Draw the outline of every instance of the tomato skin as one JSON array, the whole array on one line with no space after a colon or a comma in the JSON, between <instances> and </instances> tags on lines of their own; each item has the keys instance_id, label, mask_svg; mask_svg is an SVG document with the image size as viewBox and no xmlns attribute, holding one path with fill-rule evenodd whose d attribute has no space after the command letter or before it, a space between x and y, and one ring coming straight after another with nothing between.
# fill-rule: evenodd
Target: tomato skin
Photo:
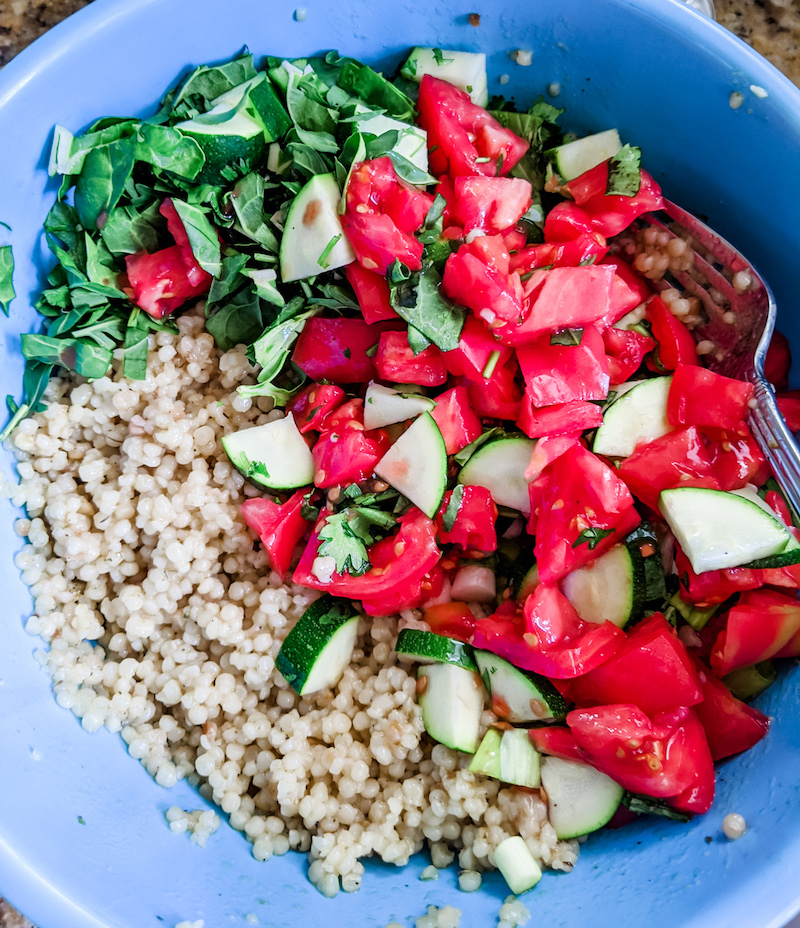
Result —
<instances>
[{"instance_id":1,"label":"tomato skin","mask_svg":"<svg viewBox=\"0 0 800 928\"><path fill-rule=\"evenodd\" d=\"M660 209L663 203L660 188L646 170L641 172L641 188L634 197L607 195L597 182L602 174L602 165L570 182L577 190L583 179L594 172L580 203L565 201L557 204L547 215L544 228L545 240L550 242L569 241L583 232L595 232L609 238L621 232L643 213Z\"/></svg>"},{"instance_id":2,"label":"tomato skin","mask_svg":"<svg viewBox=\"0 0 800 928\"><path fill-rule=\"evenodd\" d=\"M614 655L595 669L570 682L565 694L580 708L617 703L632 703L649 715L699 703L703 697L699 675L692 663L686 649L662 614L656 613L634 626Z\"/></svg>"},{"instance_id":3,"label":"tomato skin","mask_svg":"<svg viewBox=\"0 0 800 928\"><path fill-rule=\"evenodd\" d=\"M579 443L580 433L574 432L563 435L550 435L540 438L535 444L530 461L525 471L525 479L530 482L535 482L549 465L559 457ZM540 506L541 501L537 492L539 488L538 483L533 492L529 492L532 512Z\"/></svg>"},{"instance_id":4,"label":"tomato skin","mask_svg":"<svg viewBox=\"0 0 800 928\"><path fill-rule=\"evenodd\" d=\"M707 451L714 473L722 490L740 489L750 482L760 487L770 476L769 466L755 440L743 421L735 432L722 433L708 444Z\"/></svg>"},{"instance_id":5,"label":"tomato skin","mask_svg":"<svg viewBox=\"0 0 800 928\"><path fill-rule=\"evenodd\" d=\"M667 800L669 805L676 809L694 814L704 814L712 805L715 793L715 774L713 761L704 729L699 720L695 709L691 710L683 724L686 752L691 755L693 763L693 776L690 785L675 797Z\"/></svg>"},{"instance_id":6,"label":"tomato skin","mask_svg":"<svg viewBox=\"0 0 800 928\"><path fill-rule=\"evenodd\" d=\"M212 276L199 265L194 255L189 240L188 234L171 198L166 198L159 207L159 212L166 218L168 230L180 250L189 286L193 289L199 289L202 294L210 287Z\"/></svg>"},{"instance_id":7,"label":"tomato skin","mask_svg":"<svg viewBox=\"0 0 800 928\"><path fill-rule=\"evenodd\" d=\"M365 431L363 424L363 400L353 398L330 414L312 450L315 467L314 485L322 489L357 482L368 478L373 472L375 466L388 449L391 443L387 432L383 429Z\"/></svg>"},{"instance_id":8,"label":"tomato skin","mask_svg":"<svg viewBox=\"0 0 800 928\"><path fill-rule=\"evenodd\" d=\"M346 208L342 220L342 225L361 265L366 269L384 274L396 258L412 270L421 269L422 244L412 234L421 225L433 201L431 196L402 181L395 172L390 159L386 156L356 164L352 171L345 195Z\"/></svg>"},{"instance_id":9,"label":"tomato skin","mask_svg":"<svg viewBox=\"0 0 800 928\"><path fill-rule=\"evenodd\" d=\"M466 551L475 549L488 553L497 549L496 523L498 512L489 490L481 486L464 486L457 514L451 529L445 530L443 521L446 510L452 496L452 491L446 492L435 520L439 530L439 538L442 543L458 545Z\"/></svg>"},{"instance_id":10,"label":"tomato skin","mask_svg":"<svg viewBox=\"0 0 800 928\"><path fill-rule=\"evenodd\" d=\"M386 320L396 320L400 318L390 304L390 296L388 283L384 277L374 271L365 269L356 261L343 268L344 274L354 291L365 322L371 324Z\"/></svg>"},{"instance_id":11,"label":"tomato skin","mask_svg":"<svg viewBox=\"0 0 800 928\"><path fill-rule=\"evenodd\" d=\"M757 743L767 734L770 723L769 717L735 697L723 682L714 675L710 669L695 658L702 682L703 700L694 710L704 728L713 760L717 761L749 749Z\"/></svg>"},{"instance_id":12,"label":"tomato skin","mask_svg":"<svg viewBox=\"0 0 800 928\"><path fill-rule=\"evenodd\" d=\"M205 294L210 286L211 276L207 275L195 284L190 283L189 276L197 277L184 262L182 250L177 244L150 254L144 252L125 256L127 276L133 293L132 301L155 319L161 319L173 312L190 299Z\"/></svg>"},{"instance_id":13,"label":"tomato skin","mask_svg":"<svg viewBox=\"0 0 800 928\"><path fill-rule=\"evenodd\" d=\"M483 175L490 177L508 174L525 153L530 145L503 127L484 109L472 103L467 94L445 81L425 75L420 83L418 103L420 125L427 130L429 147L432 151L430 169L435 175L447 173L452 177L467 175Z\"/></svg>"},{"instance_id":14,"label":"tomato skin","mask_svg":"<svg viewBox=\"0 0 800 928\"><path fill-rule=\"evenodd\" d=\"M487 254L487 247L482 238L472 243L463 245L447 259L443 275L442 287L443 293L455 302L472 310L481 321L493 330L505 324L515 326L523 315L523 289L518 275L509 273L504 269L507 252L500 254Z\"/></svg>"},{"instance_id":15,"label":"tomato skin","mask_svg":"<svg viewBox=\"0 0 800 928\"><path fill-rule=\"evenodd\" d=\"M480 436L482 429L480 421L471 406L467 389L463 384L446 391L435 398L436 407L430 413L438 426L445 442L447 455L455 454Z\"/></svg>"},{"instance_id":16,"label":"tomato skin","mask_svg":"<svg viewBox=\"0 0 800 928\"><path fill-rule=\"evenodd\" d=\"M651 324L652 333L658 345L658 360L665 370L674 370L680 365L698 365L695 342L689 330L669 309L659 296L654 296L647 305L647 316Z\"/></svg>"},{"instance_id":17,"label":"tomato skin","mask_svg":"<svg viewBox=\"0 0 800 928\"><path fill-rule=\"evenodd\" d=\"M583 401L574 401L537 408L531 404L529 395L526 393L522 400L518 423L523 432L531 438L566 435L597 427L602 424L602 411L596 404Z\"/></svg>"},{"instance_id":18,"label":"tomato skin","mask_svg":"<svg viewBox=\"0 0 800 928\"><path fill-rule=\"evenodd\" d=\"M581 445L577 443L552 462L539 478L541 482L537 487L545 503L535 504L533 494L530 526L536 537L534 552L539 566L540 578L543 582L555 582L571 571L597 557L631 531L641 521L628 488L610 467ZM591 549L587 541L577 543L583 531L589 529L611 530L611 534L604 537Z\"/></svg>"},{"instance_id":19,"label":"tomato skin","mask_svg":"<svg viewBox=\"0 0 800 928\"><path fill-rule=\"evenodd\" d=\"M719 490L720 486L713 471L705 446L697 429L692 427L674 431L644 444L640 444L631 455L620 462L617 472L635 496L652 509L657 511L659 496L662 490L683 486L702 487Z\"/></svg>"},{"instance_id":20,"label":"tomato skin","mask_svg":"<svg viewBox=\"0 0 800 928\"><path fill-rule=\"evenodd\" d=\"M624 382L631 378L641 365L645 355L657 346L653 339L634 331L627 331L610 327L603 330L603 343L608 359L610 385L615 386Z\"/></svg>"},{"instance_id":21,"label":"tomato skin","mask_svg":"<svg viewBox=\"0 0 800 928\"><path fill-rule=\"evenodd\" d=\"M258 535L268 556L271 567L284 581L289 573L295 550L308 527L309 523L301 514L305 490L301 489L296 492L284 503L277 503L265 497L246 499L241 507L242 518L250 529Z\"/></svg>"},{"instance_id":22,"label":"tomato skin","mask_svg":"<svg viewBox=\"0 0 800 928\"><path fill-rule=\"evenodd\" d=\"M477 415L484 418L514 421L518 418L523 393L517 382L519 370L516 360L512 356L505 364L496 366L489 379L478 377L474 378L467 376L464 380L470 404Z\"/></svg>"},{"instance_id":23,"label":"tomato skin","mask_svg":"<svg viewBox=\"0 0 800 928\"><path fill-rule=\"evenodd\" d=\"M408 342L407 331L388 331L381 334L378 344L378 348L373 358L375 370L380 378L398 383L411 383L429 387L438 386L446 382L448 374L441 351L435 345L431 345L415 356Z\"/></svg>"},{"instance_id":24,"label":"tomato skin","mask_svg":"<svg viewBox=\"0 0 800 928\"><path fill-rule=\"evenodd\" d=\"M607 255L600 260L600 265L613 267L615 271L614 280L611 293L611 305L609 313L602 322L607 326L611 326L633 309L653 296L653 291L647 279L635 273L629 264L618 256Z\"/></svg>"},{"instance_id":25,"label":"tomato skin","mask_svg":"<svg viewBox=\"0 0 800 928\"><path fill-rule=\"evenodd\" d=\"M466 603L453 601L428 607L424 612L424 620L429 626L431 631L437 634L462 640L469 640L473 634L476 622L475 617Z\"/></svg>"},{"instance_id":26,"label":"tomato skin","mask_svg":"<svg viewBox=\"0 0 800 928\"><path fill-rule=\"evenodd\" d=\"M733 670L761 662L777 655L800 631L800 602L794 597L770 590L759 590L744 593L737 604L728 611L725 627L714 642L710 657L711 668L718 676L723 676Z\"/></svg>"},{"instance_id":27,"label":"tomato skin","mask_svg":"<svg viewBox=\"0 0 800 928\"><path fill-rule=\"evenodd\" d=\"M781 414L784 418L789 429L794 432L800 431L800 395L797 390L792 392L776 396L776 403Z\"/></svg>"},{"instance_id":28,"label":"tomato skin","mask_svg":"<svg viewBox=\"0 0 800 928\"><path fill-rule=\"evenodd\" d=\"M782 392L788 390L789 380L789 372L792 362L791 348L788 340L784 334L775 329L768 349L764 366L766 380L771 383L777 392Z\"/></svg>"},{"instance_id":29,"label":"tomato skin","mask_svg":"<svg viewBox=\"0 0 800 928\"><path fill-rule=\"evenodd\" d=\"M510 270L525 273L537 268L569 266L576 267L594 258L597 263L606 255L609 247L604 237L594 233L582 233L571 241L559 242L552 242L527 246L511 257Z\"/></svg>"},{"instance_id":30,"label":"tomato skin","mask_svg":"<svg viewBox=\"0 0 800 928\"><path fill-rule=\"evenodd\" d=\"M605 399L608 394L609 384L608 365L601 334L592 325L584 328L581 345L551 345L549 335L543 336L533 343L522 346L516 351L525 384L525 391L534 407L543 407L567 402Z\"/></svg>"},{"instance_id":31,"label":"tomato skin","mask_svg":"<svg viewBox=\"0 0 800 928\"><path fill-rule=\"evenodd\" d=\"M307 320L293 350L292 361L314 381L327 380L345 384L360 383L376 377L376 365L368 353L378 344L379 336L389 329L397 329L400 323L382 322L371 325L360 319L346 318L328 318L317 316Z\"/></svg>"},{"instance_id":32,"label":"tomato skin","mask_svg":"<svg viewBox=\"0 0 800 928\"><path fill-rule=\"evenodd\" d=\"M312 571L319 549L319 533L326 515L321 516L305 548L292 578L294 582L304 586L329 592L334 595L361 600L381 600L392 603L392 608L396 611L419 599L424 578L437 564L441 556L436 540L435 524L414 507L410 512L398 519L399 531L370 547L370 558L375 567L361 576L334 573L329 583L322 583Z\"/></svg>"},{"instance_id":33,"label":"tomato skin","mask_svg":"<svg viewBox=\"0 0 800 928\"><path fill-rule=\"evenodd\" d=\"M688 559L682 550L678 547L675 554L676 567L682 588L681 595L688 602L699 605L711 605L721 603L736 593L758 588L764 584L763 571L747 568L735 568L711 571L695 574Z\"/></svg>"},{"instance_id":34,"label":"tomato skin","mask_svg":"<svg viewBox=\"0 0 800 928\"><path fill-rule=\"evenodd\" d=\"M473 176L460 176L453 179L454 199L449 203L451 219L467 233L475 229L499 233L514 225L530 207L532 190L530 182L520 178Z\"/></svg>"},{"instance_id":35,"label":"tomato skin","mask_svg":"<svg viewBox=\"0 0 800 928\"><path fill-rule=\"evenodd\" d=\"M672 426L694 426L736 430L749 411L748 404L753 395L754 387L752 383L732 379L695 365L678 365L674 372L667 401L667 419Z\"/></svg>"},{"instance_id":36,"label":"tomato skin","mask_svg":"<svg viewBox=\"0 0 800 928\"><path fill-rule=\"evenodd\" d=\"M324 428L325 422L329 415L345 401L346 397L344 390L333 384L327 384L313 383L301 391L291 402L287 407L287 411L292 413L300 432L318 431Z\"/></svg>"},{"instance_id":37,"label":"tomato skin","mask_svg":"<svg viewBox=\"0 0 800 928\"><path fill-rule=\"evenodd\" d=\"M528 733L531 742L538 752L576 762L587 763L586 755L578 746L569 728L561 726L549 726L540 728L529 729Z\"/></svg>"},{"instance_id":38,"label":"tomato skin","mask_svg":"<svg viewBox=\"0 0 800 928\"><path fill-rule=\"evenodd\" d=\"M684 724L693 711L685 707L668 713L660 713L650 718L635 705L614 704L594 708L573 710L567 716L567 722L578 746L587 754L593 766L605 773L627 790L658 798L674 797L695 785L697 767L705 761L708 747L698 736L697 726Z\"/></svg>"}]
</instances>

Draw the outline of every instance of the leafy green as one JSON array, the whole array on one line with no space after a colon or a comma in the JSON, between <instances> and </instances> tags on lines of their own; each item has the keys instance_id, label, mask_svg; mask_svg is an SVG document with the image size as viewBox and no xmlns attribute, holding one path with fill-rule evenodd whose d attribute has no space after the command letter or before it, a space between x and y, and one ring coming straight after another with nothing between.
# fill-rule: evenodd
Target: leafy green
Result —
<instances>
[{"instance_id":1,"label":"leafy green","mask_svg":"<svg viewBox=\"0 0 800 928\"><path fill-rule=\"evenodd\" d=\"M443 351L453 350L458 346L459 338L466 319L466 310L445 298L440 291L441 279L432 262L425 262L420 272L412 272L397 259L389 268L388 276L391 305L402 318Z\"/></svg>"},{"instance_id":2,"label":"leafy green","mask_svg":"<svg viewBox=\"0 0 800 928\"><path fill-rule=\"evenodd\" d=\"M277 238L268 224L268 218L264 204L268 183L259 173L251 173L238 180L229 196L229 201L233 207L237 220L237 230L272 253L277 253L279 249Z\"/></svg>"},{"instance_id":3,"label":"leafy green","mask_svg":"<svg viewBox=\"0 0 800 928\"><path fill-rule=\"evenodd\" d=\"M173 204L185 228L194 257L203 269L213 276L221 272L222 265L221 248L217 231L211 223L206 210L177 199L173 199Z\"/></svg>"},{"instance_id":4,"label":"leafy green","mask_svg":"<svg viewBox=\"0 0 800 928\"><path fill-rule=\"evenodd\" d=\"M362 575L370 569L370 563L367 547L382 537L397 523L395 517L383 511L364 506L352 506L328 516L319 534L320 542L319 555L335 557L337 573L348 573L354 576Z\"/></svg>"},{"instance_id":5,"label":"leafy green","mask_svg":"<svg viewBox=\"0 0 800 928\"><path fill-rule=\"evenodd\" d=\"M594 550L601 541L608 536L614 534L615 529L605 529L597 527L589 527L581 532L572 546L573 548L583 544L588 543L589 550Z\"/></svg>"},{"instance_id":6,"label":"leafy green","mask_svg":"<svg viewBox=\"0 0 800 928\"><path fill-rule=\"evenodd\" d=\"M638 193L641 185L641 149L627 144L609 161L606 194L633 197Z\"/></svg>"},{"instance_id":7,"label":"leafy green","mask_svg":"<svg viewBox=\"0 0 800 928\"><path fill-rule=\"evenodd\" d=\"M135 159L136 145L132 139L120 139L105 145L92 149L87 155L82 169L76 183L75 196L75 206L81 223L86 230L99 228L98 222L116 206L132 173Z\"/></svg>"},{"instance_id":8,"label":"leafy green","mask_svg":"<svg viewBox=\"0 0 800 928\"><path fill-rule=\"evenodd\" d=\"M632 812L639 814L650 814L664 817L681 822L689 822L692 816L688 813L683 812L668 805L666 800L626 792L623 796L622 803Z\"/></svg>"},{"instance_id":9,"label":"leafy green","mask_svg":"<svg viewBox=\"0 0 800 928\"><path fill-rule=\"evenodd\" d=\"M138 127L135 148L135 159L162 170L168 171L192 181L202 169L206 160L203 151L195 140L168 126L149 125L145 123Z\"/></svg>"},{"instance_id":10,"label":"leafy green","mask_svg":"<svg viewBox=\"0 0 800 928\"><path fill-rule=\"evenodd\" d=\"M464 488L463 484L456 484L444 512L442 520L442 526L445 532L449 532L452 530L460 508L463 496Z\"/></svg>"},{"instance_id":11,"label":"leafy green","mask_svg":"<svg viewBox=\"0 0 800 928\"><path fill-rule=\"evenodd\" d=\"M258 338L264 327L260 301L254 287L250 285L241 289L229 300L214 312L208 315L206 321L206 328L213 337L220 350L227 351L239 344L248 345Z\"/></svg>"},{"instance_id":12,"label":"leafy green","mask_svg":"<svg viewBox=\"0 0 800 928\"><path fill-rule=\"evenodd\" d=\"M88 341L72 338L58 338L37 334L22 334L21 339L23 356L28 360L51 366L60 365L90 379L104 376L111 364L112 352L108 349Z\"/></svg>"},{"instance_id":13,"label":"leafy green","mask_svg":"<svg viewBox=\"0 0 800 928\"><path fill-rule=\"evenodd\" d=\"M10 245L0 247L0 306L5 314L8 315L9 305L16 295L13 283L14 261L12 249Z\"/></svg>"},{"instance_id":14,"label":"leafy green","mask_svg":"<svg viewBox=\"0 0 800 928\"><path fill-rule=\"evenodd\" d=\"M415 109L413 102L405 93L380 74L367 66L348 58L342 67L337 83L342 88L374 108L384 109L391 117L410 123L414 121Z\"/></svg>"},{"instance_id":15,"label":"leafy green","mask_svg":"<svg viewBox=\"0 0 800 928\"><path fill-rule=\"evenodd\" d=\"M139 310L135 310L132 314L124 335L123 369L124 376L134 380L145 380L147 371L148 345L148 336L151 329L146 320L146 316Z\"/></svg>"},{"instance_id":16,"label":"leafy green","mask_svg":"<svg viewBox=\"0 0 800 928\"><path fill-rule=\"evenodd\" d=\"M252 54L246 53L224 64L210 66L204 65L197 67L183 82L176 93L167 96L167 102L171 111L181 118L190 118L196 112L205 111L208 103L237 86L253 78L257 75Z\"/></svg>"},{"instance_id":17,"label":"leafy green","mask_svg":"<svg viewBox=\"0 0 800 928\"><path fill-rule=\"evenodd\" d=\"M117 255L134 254L141 251L151 253L159 249L159 228L163 223L163 218L159 212L159 202L155 200L140 211L132 205L121 205L112 211L100 232L103 241L110 252Z\"/></svg>"},{"instance_id":18,"label":"leafy green","mask_svg":"<svg viewBox=\"0 0 800 928\"><path fill-rule=\"evenodd\" d=\"M526 113L518 113L505 109L492 111L492 115L504 126L529 143L529 150L511 171L512 176L521 177L530 181L537 192L543 188L547 161L546 152L559 144L562 136L562 130L557 124L557 120L564 111L551 105L540 95Z\"/></svg>"},{"instance_id":19,"label":"leafy green","mask_svg":"<svg viewBox=\"0 0 800 928\"><path fill-rule=\"evenodd\" d=\"M550 337L550 346L578 346L582 343L583 328L565 328L552 333Z\"/></svg>"},{"instance_id":20,"label":"leafy green","mask_svg":"<svg viewBox=\"0 0 800 928\"><path fill-rule=\"evenodd\" d=\"M454 459L457 463L463 466L476 451L483 445L490 440L502 434L502 429L498 427L494 427L482 433L479 437L455 454Z\"/></svg>"}]
</instances>

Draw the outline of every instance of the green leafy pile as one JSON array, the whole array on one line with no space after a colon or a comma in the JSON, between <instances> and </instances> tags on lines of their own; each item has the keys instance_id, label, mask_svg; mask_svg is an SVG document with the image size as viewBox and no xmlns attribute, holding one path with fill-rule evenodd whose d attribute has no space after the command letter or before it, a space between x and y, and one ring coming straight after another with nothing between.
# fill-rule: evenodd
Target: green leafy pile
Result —
<instances>
[{"instance_id":1,"label":"green leafy pile","mask_svg":"<svg viewBox=\"0 0 800 928\"><path fill-rule=\"evenodd\" d=\"M21 403L8 396L11 420L0 438L6 437L21 419L38 408L52 373L64 368L90 379L104 376L117 357L127 378L145 379L149 334L161 330L177 330L172 319L156 320L133 304L124 261L129 254L152 253L174 244L159 206L170 197L186 229L195 259L213 278L206 305L206 327L222 351L243 343L259 370L258 383L240 388L248 396L270 395L283 406L302 385L304 375L290 363L291 349L306 320L318 312L354 314L359 310L352 291L340 277L328 274L285 284L280 277L281 234L293 198L313 175L332 172L343 191L354 163L388 154L400 178L422 186L436 180L394 149L399 142L397 129L375 135L359 127L378 113L409 124L414 123L416 85L399 76L394 82L367 66L335 53L291 61L268 57L259 69L247 51L225 64L199 66L167 93L155 113L143 119L103 117L78 136L56 126L50 158L50 174L62 176L57 198L45 221L45 239L57 262L35 306L45 320L40 332L22 335L22 351L26 361ZM457 344L465 312L440 295L441 271L454 245L441 237L444 200L438 196L420 235L426 250L423 271L413 274L396 265L390 275L393 306L409 325L409 340L416 353L433 343L445 350ZM533 180L538 192L544 181L544 150L562 137L554 119L562 112L539 100L528 113L514 113L501 101L497 117L532 142L533 148L514 172ZM13 296L11 247L0 248L0 306L5 312ZM528 217L534 241L543 216L537 205Z\"/></svg>"}]
</instances>

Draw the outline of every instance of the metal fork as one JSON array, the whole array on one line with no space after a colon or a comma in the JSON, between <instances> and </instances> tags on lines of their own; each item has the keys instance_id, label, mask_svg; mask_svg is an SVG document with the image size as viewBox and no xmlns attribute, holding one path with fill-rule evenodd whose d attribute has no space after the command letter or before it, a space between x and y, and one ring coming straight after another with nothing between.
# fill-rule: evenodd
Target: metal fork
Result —
<instances>
[{"instance_id":1,"label":"metal fork","mask_svg":"<svg viewBox=\"0 0 800 928\"><path fill-rule=\"evenodd\" d=\"M771 467L780 486L792 507L800 513L800 449L778 409L773 389L765 378L764 365L776 318L776 305L769 286L742 254L700 220L667 199L661 212L669 221L662 220L659 214L648 214L642 217L646 223L666 232L672 237L684 239L693 249L693 265L686 271L670 271L671 276L686 292L699 299L707 319L697 326L693 333L697 341L706 340L713 343L715 349L706 356L707 366L719 374L753 382L755 403L748 417L748 425ZM752 281L746 289L737 289L732 282L737 272L748 272ZM658 289L666 289L672 285L666 280L654 283Z\"/></svg>"}]
</instances>

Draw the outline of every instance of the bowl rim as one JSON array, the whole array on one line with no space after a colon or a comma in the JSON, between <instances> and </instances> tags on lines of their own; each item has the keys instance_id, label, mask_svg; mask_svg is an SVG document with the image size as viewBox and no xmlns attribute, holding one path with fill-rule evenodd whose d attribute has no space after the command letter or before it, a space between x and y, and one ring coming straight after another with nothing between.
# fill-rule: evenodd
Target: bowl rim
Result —
<instances>
[{"instance_id":1,"label":"bowl rim","mask_svg":"<svg viewBox=\"0 0 800 928\"><path fill-rule=\"evenodd\" d=\"M609 6L625 9L677 32L691 29L702 42L707 52L723 58L732 52L745 68L753 84L770 86L778 97L782 114L800 133L800 89L774 65L736 35L678 0L601 0ZM95 0L54 26L21 51L0 70L0 111L20 91L62 57L68 56L86 39L129 17L140 19L147 9L161 6L170 0L139 0L134 5L128 0ZM50 920L55 924L88 928L105 928L106 923L82 906L75 903L37 873L0 835L0 870L5 884L13 887L17 906L51 912ZM774 917L764 928L779 928L800 911L800 893L797 900ZM176 49L176 62L181 52Z\"/></svg>"}]
</instances>

